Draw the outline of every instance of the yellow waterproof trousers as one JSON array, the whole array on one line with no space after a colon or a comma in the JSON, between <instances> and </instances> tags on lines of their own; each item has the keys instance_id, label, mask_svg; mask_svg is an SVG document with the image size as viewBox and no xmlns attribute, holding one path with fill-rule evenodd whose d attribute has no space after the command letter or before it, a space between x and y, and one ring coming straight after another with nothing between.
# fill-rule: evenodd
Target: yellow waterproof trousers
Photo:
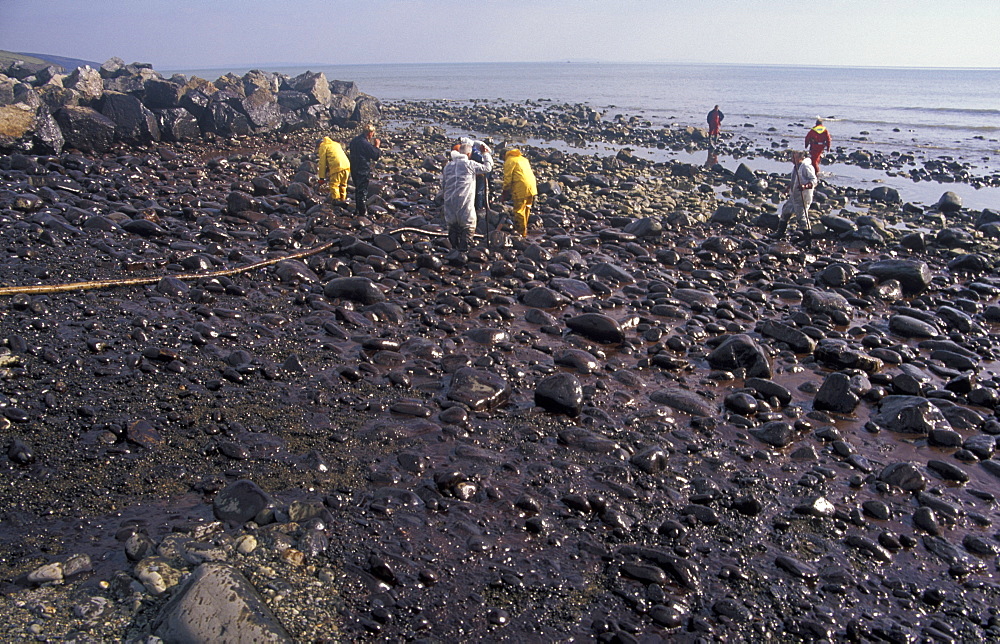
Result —
<instances>
[{"instance_id":1,"label":"yellow waterproof trousers","mask_svg":"<svg viewBox=\"0 0 1000 644\"><path fill-rule=\"evenodd\" d=\"M530 196L522 200L514 200L513 205L513 217L515 232L522 236L526 237L528 233L528 224L530 216L530 211L534 201L534 197Z\"/></svg>"},{"instance_id":2,"label":"yellow waterproof trousers","mask_svg":"<svg viewBox=\"0 0 1000 644\"><path fill-rule=\"evenodd\" d=\"M330 196L333 201L347 201L347 191L348 181L350 173L350 169L331 171L330 175L329 184Z\"/></svg>"}]
</instances>

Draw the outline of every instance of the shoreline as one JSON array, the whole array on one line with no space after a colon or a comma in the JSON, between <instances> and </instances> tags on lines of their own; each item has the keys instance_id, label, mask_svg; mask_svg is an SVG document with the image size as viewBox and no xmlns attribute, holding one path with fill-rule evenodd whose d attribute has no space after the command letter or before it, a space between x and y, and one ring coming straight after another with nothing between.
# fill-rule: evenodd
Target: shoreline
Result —
<instances>
[{"instance_id":1,"label":"shoreline","mask_svg":"<svg viewBox=\"0 0 1000 644\"><path fill-rule=\"evenodd\" d=\"M436 175L453 138L435 115L390 105L385 118L404 117L378 170L374 221L359 221L294 178L313 153L320 131L221 142L122 148L102 157L22 157L48 172L32 174L0 164L5 187L28 200L4 199L5 281L27 283L108 277L126 270L165 278L144 288L8 299L0 330L8 355L4 374L5 520L0 535L4 637L144 640L162 624L167 598L187 592L196 571L213 562L227 563L264 598L266 631L300 640L467 639L500 641L698 637L773 639L921 636L973 641L999 636L996 481L997 389L997 238L975 229L982 212L940 213L872 200L867 189L834 185L813 219L826 228L816 249L806 250L764 238L784 173L743 180L704 165L531 147L528 155L543 188L533 234L459 257L438 238L390 231L406 226L436 230ZM334 240L330 253L252 274L180 286L171 274L240 264ZM368 279L387 301L330 290L330 283L347 276ZM900 426L883 401L908 396L919 400L915 425ZM589 119L572 105L555 133L580 135ZM555 373L577 381L579 395L541 384ZM878 263L885 255L915 263L885 273ZM237 513L219 515L219 495L239 499ZM30 180L63 170L46 192ZM841 220L844 207L856 211L852 233ZM453 119L460 126L474 124L472 110Z\"/></svg>"}]
</instances>

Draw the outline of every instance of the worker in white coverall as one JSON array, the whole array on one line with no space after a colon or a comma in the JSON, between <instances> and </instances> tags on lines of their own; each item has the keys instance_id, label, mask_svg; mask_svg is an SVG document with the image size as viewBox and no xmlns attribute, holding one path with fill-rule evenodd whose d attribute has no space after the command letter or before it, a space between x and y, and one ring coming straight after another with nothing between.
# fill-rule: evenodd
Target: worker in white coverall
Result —
<instances>
[{"instance_id":1,"label":"worker in white coverall","mask_svg":"<svg viewBox=\"0 0 1000 644\"><path fill-rule=\"evenodd\" d=\"M808 246L812 242L811 225L808 214L809 209L813 201L817 178L814 168L810 162L803 162L806 156L804 151L796 150L791 152L793 167L790 177L788 198L782 208L777 231L771 237L776 238L783 238L791 219L795 219L797 226L801 231L801 241Z\"/></svg>"},{"instance_id":2,"label":"worker in white coverall","mask_svg":"<svg viewBox=\"0 0 1000 644\"><path fill-rule=\"evenodd\" d=\"M448 236L453 248L466 252L470 248L477 223L475 199L476 175L490 173L493 168L493 159L490 148L480 140L470 144L464 141L457 150L451 150L451 159L444 168L441 178L444 218L448 228ZM472 161L468 156L476 149L483 155L483 163Z\"/></svg>"}]
</instances>

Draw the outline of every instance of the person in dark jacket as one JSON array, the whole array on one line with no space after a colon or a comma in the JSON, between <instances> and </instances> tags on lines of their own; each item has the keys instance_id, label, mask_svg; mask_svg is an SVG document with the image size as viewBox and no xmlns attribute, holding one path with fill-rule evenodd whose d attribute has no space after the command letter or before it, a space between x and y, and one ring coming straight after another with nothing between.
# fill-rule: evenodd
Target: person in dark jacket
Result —
<instances>
[{"instance_id":1,"label":"person in dark jacket","mask_svg":"<svg viewBox=\"0 0 1000 644\"><path fill-rule=\"evenodd\" d=\"M367 216L367 202L372 163L381 156L380 139L375 138L375 125L368 124L364 130L349 143L348 150L352 177L355 187L356 217Z\"/></svg>"},{"instance_id":2,"label":"person in dark jacket","mask_svg":"<svg viewBox=\"0 0 1000 644\"><path fill-rule=\"evenodd\" d=\"M721 123L724 118L724 115L717 104L707 115L707 120L709 127L709 136L710 142L713 146L718 143L720 135Z\"/></svg>"}]
</instances>

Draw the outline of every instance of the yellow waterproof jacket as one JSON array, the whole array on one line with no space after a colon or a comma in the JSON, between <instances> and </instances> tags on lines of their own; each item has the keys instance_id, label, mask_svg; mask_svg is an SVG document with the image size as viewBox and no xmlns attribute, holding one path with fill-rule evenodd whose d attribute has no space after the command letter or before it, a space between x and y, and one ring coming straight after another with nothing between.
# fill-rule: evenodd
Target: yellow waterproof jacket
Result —
<instances>
[{"instance_id":1,"label":"yellow waterproof jacket","mask_svg":"<svg viewBox=\"0 0 1000 644\"><path fill-rule=\"evenodd\" d=\"M516 201L528 199L537 195L537 183L528 161L517 148L506 152L503 173L503 191L509 193L512 199Z\"/></svg>"},{"instance_id":2,"label":"yellow waterproof jacket","mask_svg":"<svg viewBox=\"0 0 1000 644\"><path fill-rule=\"evenodd\" d=\"M350 162L341 144L325 136L318 149L319 164L318 171L318 175L320 179L324 179L338 171L350 169Z\"/></svg>"}]
</instances>

